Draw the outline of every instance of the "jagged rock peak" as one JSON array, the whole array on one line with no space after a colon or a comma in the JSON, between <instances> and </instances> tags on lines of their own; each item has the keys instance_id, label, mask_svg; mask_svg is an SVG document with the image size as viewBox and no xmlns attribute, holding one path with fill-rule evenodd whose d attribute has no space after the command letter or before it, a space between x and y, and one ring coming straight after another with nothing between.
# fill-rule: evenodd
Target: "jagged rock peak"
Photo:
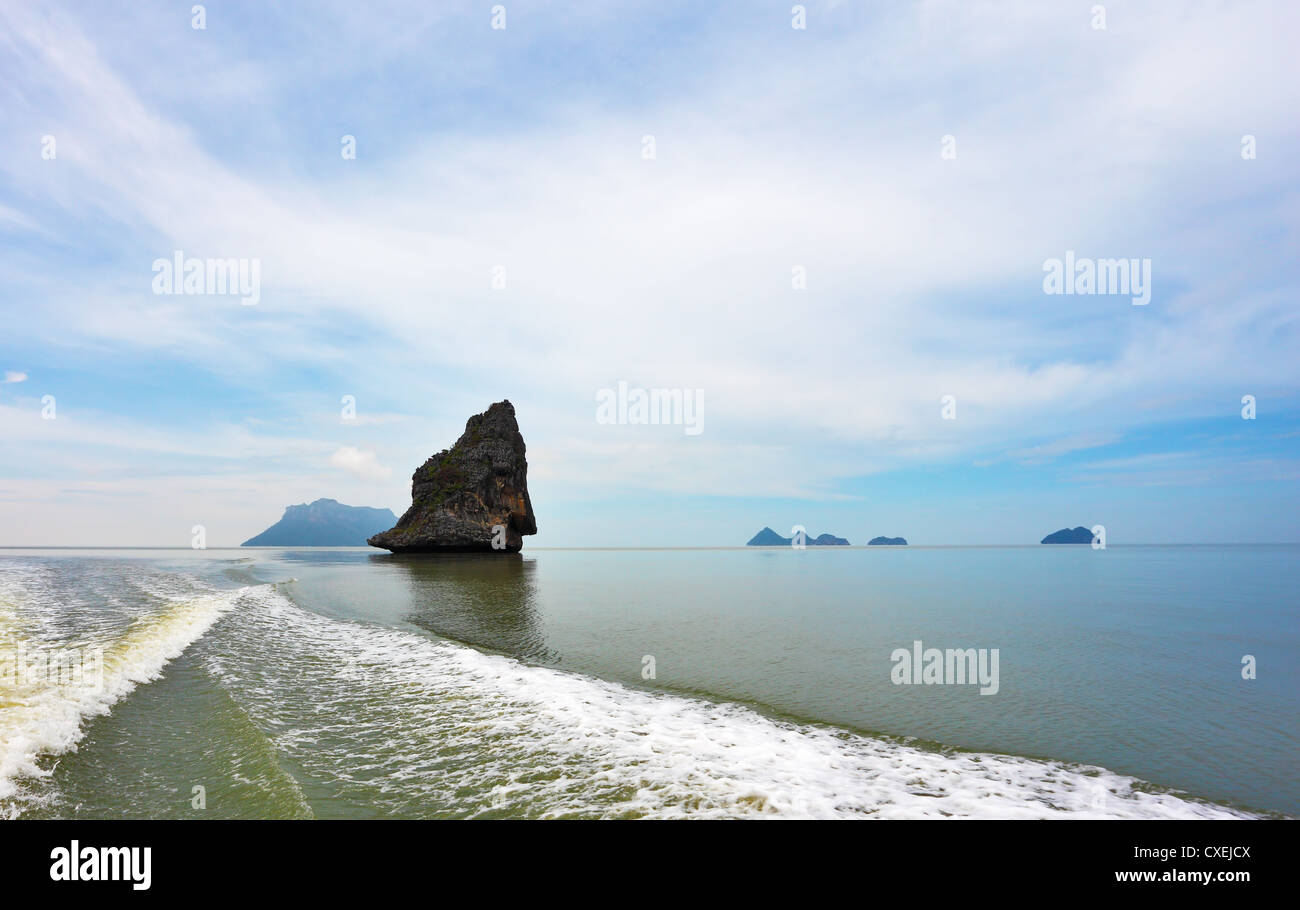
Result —
<instances>
[{"instance_id":1,"label":"jagged rock peak","mask_svg":"<svg viewBox=\"0 0 1300 910\"><path fill-rule=\"evenodd\" d=\"M369 538L370 545L398 552L464 552L489 551L518 552L522 547L522 537L537 533L536 521L527 487L526 445L518 426L513 405L506 399L469 418L464 432L453 446L432 456L413 473L411 506L393 528Z\"/></svg>"}]
</instances>

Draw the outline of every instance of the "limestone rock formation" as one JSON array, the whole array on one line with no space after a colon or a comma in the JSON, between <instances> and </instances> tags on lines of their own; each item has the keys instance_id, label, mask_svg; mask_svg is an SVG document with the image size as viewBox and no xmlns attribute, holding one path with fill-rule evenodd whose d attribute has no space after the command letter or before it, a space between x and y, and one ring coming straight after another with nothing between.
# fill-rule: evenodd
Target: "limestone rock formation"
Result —
<instances>
[{"instance_id":1,"label":"limestone rock formation","mask_svg":"<svg viewBox=\"0 0 1300 910\"><path fill-rule=\"evenodd\" d=\"M431 457L415 471L412 480L412 504L393 528L370 537L368 544L398 553L503 551L516 552L522 549L522 537L538 532L527 486L526 448L516 420L514 406L507 400L492 404L485 412L468 418L465 431L453 447Z\"/></svg>"}]
</instances>

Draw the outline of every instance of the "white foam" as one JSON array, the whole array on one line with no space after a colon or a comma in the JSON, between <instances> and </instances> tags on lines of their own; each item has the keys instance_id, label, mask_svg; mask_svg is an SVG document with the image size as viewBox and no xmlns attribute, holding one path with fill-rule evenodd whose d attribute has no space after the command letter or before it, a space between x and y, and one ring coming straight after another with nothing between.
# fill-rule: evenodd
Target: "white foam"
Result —
<instances>
[{"instance_id":1,"label":"white foam","mask_svg":"<svg viewBox=\"0 0 1300 910\"><path fill-rule=\"evenodd\" d=\"M647 692L565 671L541 668L401 630L343 622L302 610L271 588L256 588L241 594L249 607L231 616L232 634L249 647L211 649L204 659L237 699L305 769L336 786L343 797L392 814L679 817L787 816L791 817L1202 818L1246 817L1244 813L1156 789L1105 769L994 754L942 753L828 727L779 721L742 706Z\"/></svg>"},{"instance_id":2,"label":"white foam","mask_svg":"<svg viewBox=\"0 0 1300 910\"><path fill-rule=\"evenodd\" d=\"M158 612L138 617L124 630L108 638L84 637L57 644L82 649L103 648L102 687L56 679L24 679L0 678L0 813L13 817L21 812L22 779L45 777L51 773L49 763L41 760L72 750L83 736L86 720L108 712L113 705L139 685L159 677L164 667L207 631L218 617L231 607L240 592L198 594L169 603ZM39 631L12 600L0 606L0 649L14 651L21 640L32 647L36 640L29 636ZM42 639L40 645L47 648L51 643Z\"/></svg>"}]
</instances>

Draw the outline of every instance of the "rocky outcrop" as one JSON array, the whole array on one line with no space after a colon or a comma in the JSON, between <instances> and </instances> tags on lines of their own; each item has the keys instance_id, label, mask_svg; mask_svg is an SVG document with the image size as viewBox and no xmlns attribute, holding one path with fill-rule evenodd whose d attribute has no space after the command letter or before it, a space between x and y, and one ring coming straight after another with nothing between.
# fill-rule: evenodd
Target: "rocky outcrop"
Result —
<instances>
[{"instance_id":1,"label":"rocky outcrop","mask_svg":"<svg viewBox=\"0 0 1300 910\"><path fill-rule=\"evenodd\" d=\"M281 519L260 534L244 542L241 546L278 546L295 547L364 546L369 536L392 524L397 518L390 509L347 506L332 499L322 498L309 504L291 505L286 508Z\"/></svg>"},{"instance_id":2,"label":"rocky outcrop","mask_svg":"<svg viewBox=\"0 0 1300 910\"><path fill-rule=\"evenodd\" d=\"M1048 535L1039 542L1042 544L1090 544L1093 540L1093 532L1087 528L1079 526L1072 529L1062 529Z\"/></svg>"},{"instance_id":3,"label":"rocky outcrop","mask_svg":"<svg viewBox=\"0 0 1300 910\"><path fill-rule=\"evenodd\" d=\"M537 534L537 527L527 487L526 447L517 423L513 405L507 400L492 404L486 412L468 418L465 431L454 446L431 457L415 471L412 480L412 504L394 527L369 538L370 545L399 553L504 551L517 553L523 546L522 536Z\"/></svg>"},{"instance_id":4,"label":"rocky outcrop","mask_svg":"<svg viewBox=\"0 0 1300 910\"><path fill-rule=\"evenodd\" d=\"M889 537L879 536L871 539L868 543L869 546L908 546L907 539L900 537Z\"/></svg>"}]
</instances>

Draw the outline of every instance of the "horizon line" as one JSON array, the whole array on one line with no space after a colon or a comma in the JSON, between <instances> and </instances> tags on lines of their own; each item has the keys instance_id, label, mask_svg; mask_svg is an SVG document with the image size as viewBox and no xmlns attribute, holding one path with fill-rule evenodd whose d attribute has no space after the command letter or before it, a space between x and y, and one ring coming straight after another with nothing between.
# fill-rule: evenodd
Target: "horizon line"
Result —
<instances>
[{"instance_id":1,"label":"horizon line","mask_svg":"<svg viewBox=\"0 0 1300 910\"><path fill-rule=\"evenodd\" d=\"M9 550L157 550L202 552L210 550L227 551L327 549L333 550L352 549L399 555L471 555L475 554L441 554L435 553L397 554L384 548L359 545L214 546L201 548L166 545L95 545L0 545L0 551ZM812 545L801 549L815 551L938 549L1091 547L1090 543L1043 544L1031 543L861 545ZM667 551L728 550L777 551L799 549L790 546L708 545L671 546L661 545L636 545L620 546L598 545L575 545L571 546L538 546L526 548L535 551L598 550L611 551L662 550ZM1221 542L1144 542L1108 543L1103 549L1123 547L1298 546L1300 541Z\"/></svg>"}]
</instances>

